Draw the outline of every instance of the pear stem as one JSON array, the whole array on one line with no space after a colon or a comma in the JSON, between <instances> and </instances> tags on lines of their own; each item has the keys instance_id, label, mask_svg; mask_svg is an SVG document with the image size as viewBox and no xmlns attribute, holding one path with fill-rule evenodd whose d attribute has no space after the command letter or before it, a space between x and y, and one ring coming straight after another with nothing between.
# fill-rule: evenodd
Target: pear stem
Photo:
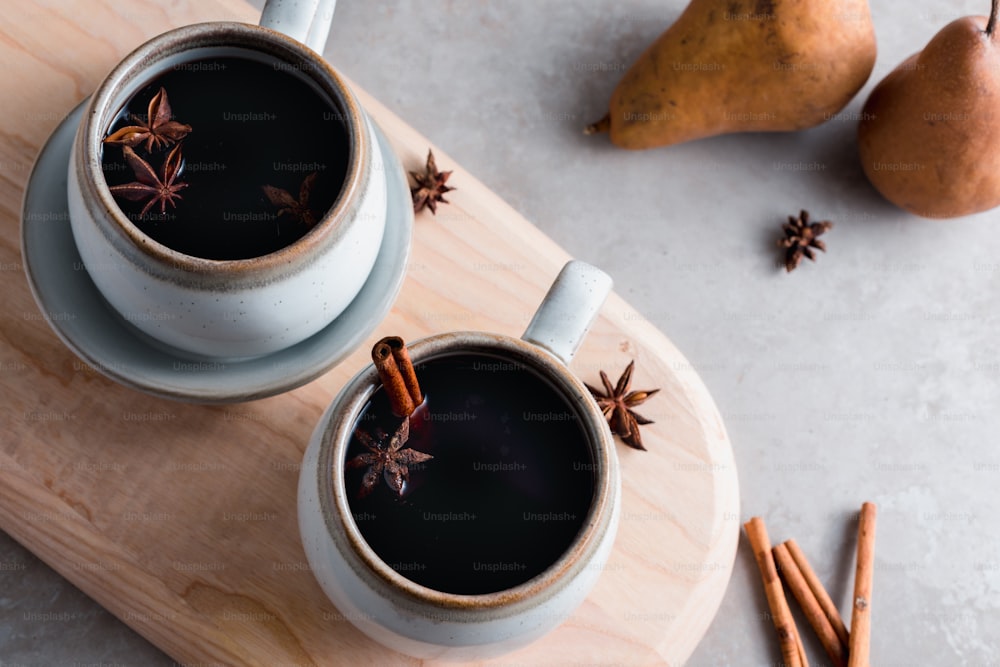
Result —
<instances>
[{"instance_id":1,"label":"pear stem","mask_svg":"<svg viewBox=\"0 0 1000 667\"><path fill-rule=\"evenodd\" d=\"M602 119L584 128L584 135L590 135L608 132L610 131L610 115L605 115ZM1000 2L1000 0L994 0L994 2Z\"/></svg>"},{"instance_id":2,"label":"pear stem","mask_svg":"<svg viewBox=\"0 0 1000 667\"><path fill-rule=\"evenodd\" d=\"M992 37L995 29L998 18L998 13L1000 13L1000 0L992 0L992 4L991 13L989 17L985 32L988 37Z\"/></svg>"}]
</instances>

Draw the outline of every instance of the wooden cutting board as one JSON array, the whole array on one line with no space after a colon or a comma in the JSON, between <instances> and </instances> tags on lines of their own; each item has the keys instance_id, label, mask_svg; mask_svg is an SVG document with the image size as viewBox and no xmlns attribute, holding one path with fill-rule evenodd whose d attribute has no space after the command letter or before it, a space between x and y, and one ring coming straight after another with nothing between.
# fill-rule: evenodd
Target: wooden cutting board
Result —
<instances>
[{"instance_id":1,"label":"wooden cutting board","mask_svg":"<svg viewBox=\"0 0 1000 667\"><path fill-rule=\"evenodd\" d=\"M0 526L101 604L179 661L201 664L253 665L416 664L413 660L386 650L355 632L324 597L307 566L296 526L297 469L314 424L341 385L366 362L371 341L390 333L410 340L451 329L478 329L519 335L568 255L435 146L439 166L456 170L450 181L459 188L436 216L418 214L410 265L397 305L365 345L327 375L291 393L247 404L211 407L173 403L116 385L77 359L49 328L30 295L19 252L19 207L33 160L49 133L125 53L157 32L205 19L257 21L256 12L240 0L87 0L25 0L5 6L0 35L0 255L2 301L7 312L0 322L0 377L5 433L0 451ZM616 377L631 359L637 359L636 388L663 388L642 410L657 423L643 430L648 453L619 446L624 488L622 521L613 555L594 592L570 620L539 642L501 661L510 664L600 663L680 665L688 658L716 612L732 570L739 529L737 475L724 425L703 383L670 341L616 295L611 295L572 367L583 380L597 384L599 368ZM416 169L431 143L355 86L363 104L384 129L406 168Z\"/></svg>"}]
</instances>

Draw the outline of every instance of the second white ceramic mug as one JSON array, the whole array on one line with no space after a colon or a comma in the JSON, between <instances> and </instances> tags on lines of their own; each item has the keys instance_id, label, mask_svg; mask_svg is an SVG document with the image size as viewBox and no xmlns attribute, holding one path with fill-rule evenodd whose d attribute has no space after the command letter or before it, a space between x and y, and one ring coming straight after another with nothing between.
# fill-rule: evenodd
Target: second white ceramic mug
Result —
<instances>
[{"instance_id":1,"label":"second white ceramic mug","mask_svg":"<svg viewBox=\"0 0 1000 667\"><path fill-rule=\"evenodd\" d=\"M553 387L581 426L593 462L594 494L581 528L562 556L542 573L513 588L485 594L463 595L433 590L408 579L379 558L364 539L352 514L344 477L345 456L357 419L380 384L374 367L366 367L342 389L317 425L305 455L299 478L299 526L308 561L322 588L344 616L363 632L388 647L424 659L479 660L520 648L555 628L573 612L594 586L612 549L620 511L621 482L613 438L605 418L585 386L567 367L611 287L609 276L582 262L569 262L557 278L522 339L485 332L452 332L417 341L407 346L414 365L456 354L482 354L512 366L529 368Z\"/></svg>"},{"instance_id":2,"label":"second white ceramic mug","mask_svg":"<svg viewBox=\"0 0 1000 667\"><path fill-rule=\"evenodd\" d=\"M334 320L360 291L373 267L386 225L386 169L370 119L339 75L316 52L293 35L322 51L333 2L316 0L271 0L265 8L262 23L273 27L221 22L190 25L159 35L136 49L114 68L92 97L74 142L69 169L69 209L74 237L88 274L114 310L149 337L194 358L229 359L256 357L285 349L313 335ZM101 162L101 144L115 115L134 93L170 68L204 58L235 56L270 64L304 80L326 98L347 133L350 152L345 182L331 209L300 240L271 253L247 259L215 260L184 254L162 244L142 232L119 208L105 182Z\"/></svg>"}]
</instances>

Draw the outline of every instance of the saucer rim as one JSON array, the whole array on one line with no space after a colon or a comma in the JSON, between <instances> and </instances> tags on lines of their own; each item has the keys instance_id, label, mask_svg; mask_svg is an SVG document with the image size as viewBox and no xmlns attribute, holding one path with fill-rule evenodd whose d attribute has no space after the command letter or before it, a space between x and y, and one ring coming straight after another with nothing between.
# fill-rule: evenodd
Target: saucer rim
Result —
<instances>
[{"instance_id":1,"label":"saucer rim","mask_svg":"<svg viewBox=\"0 0 1000 667\"><path fill-rule=\"evenodd\" d=\"M188 403L211 404L233 404L266 398L296 389L320 377L353 352L390 312L402 288L411 251L414 217L406 175L385 134L374 120L368 116L385 162L394 164L396 168L386 170L388 186L386 229L375 266L359 293L345 309L346 314L371 287L378 266L392 260L382 276L386 286L383 297L362 323L346 331L346 341L331 346L320 361L302 359L296 364L294 350L313 345L327 337L336 337L336 328L344 326L340 317L309 338L283 350L246 360L200 359L151 343L105 302L104 316L110 321L114 320L133 336L141 348L146 348L169 363L217 364L219 369L183 374L197 380L180 383L165 383L162 376L146 372L148 368L131 370L131 365L117 364L106 355L95 354L90 335L65 329L55 317L45 317L48 324L67 348L95 370L118 384L152 395ZM40 189L40 166L50 169L47 159L66 141L67 158L75 133L64 139L58 135L79 124L90 97L75 106L54 128L37 154L24 190L20 210L20 246L23 267L34 301L44 314L48 313L47 295L60 288L59 280L40 281L48 287L40 288L38 275L53 271L37 264L39 250L33 252L28 208L33 192ZM274 358L292 355L282 360L281 370L268 376L266 370L259 371L260 377L242 378L237 386L218 379L230 374L230 369L274 366ZM68 201L62 197L47 207L51 211L68 214ZM88 277L89 289L103 302L96 286ZM71 237L68 216L64 232ZM393 240L404 239L396 250ZM74 240L70 238L74 253L78 252ZM394 190L399 203L393 206ZM96 324L97 329L108 326Z\"/></svg>"}]
</instances>

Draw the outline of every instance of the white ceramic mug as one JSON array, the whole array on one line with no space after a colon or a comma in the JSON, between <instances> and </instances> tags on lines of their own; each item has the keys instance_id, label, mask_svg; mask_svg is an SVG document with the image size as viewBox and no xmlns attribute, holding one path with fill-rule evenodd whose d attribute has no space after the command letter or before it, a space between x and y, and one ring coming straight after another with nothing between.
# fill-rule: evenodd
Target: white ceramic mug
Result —
<instances>
[{"instance_id":1,"label":"white ceramic mug","mask_svg":"<svg viewBox=\"0 0 1000 667\"><path fill-rule=\"evenodd\" d=\"M604 272L581 262L569 262L559 275L521 339L484 332L456 332L433 336L408 345L410 356L418 370L422 362L459 353L482 353L532 369L554 387L582 427L593 462L594 492L590 508L576 537L555 563L521 585L492 593L465 596L433 590L409 580L380 559L364 539L351 513L344 478L346 452L357 420L380 383L374 367L366 367L346 385L327 410L314 432L300 472L298 511L300 531L310 566L324 591L346 618L375 640L398 651L424 659L478 660L519 648L547 633L570 615L592 589L610 553L617 528L620 502L620 476L612 435L602 413L582 382L566 368L609 291L612 282Z\"/></svg>"},{"instance_id":2,"label":"white ceramic mug","mask_svg":"<svg viewBox=\"0 0 1000 667\"><path fill-rule=\"evenodd\" d=\"M68 175L69 210L74 237L87 272L111 306L146 335L195 358L228 359L249 358L276 352L308 338L332 322L360 291L374 265L386 224L386 169L372 123L351 91L320 55L329 27L334 3L328 0L269 0L260 26L226 22L195 24L164 33L143 44L116 66L92 96L74 142ZM120 210L103 176L100 147L115 116L132 95L168 69L199 59L232 55L271 64L303 79L326 98L346 131L350 151L345 181L332 207L302 238L274 252L250 259L214 260L181 253L147 236Z\"/></svg>"}]
</instances>

